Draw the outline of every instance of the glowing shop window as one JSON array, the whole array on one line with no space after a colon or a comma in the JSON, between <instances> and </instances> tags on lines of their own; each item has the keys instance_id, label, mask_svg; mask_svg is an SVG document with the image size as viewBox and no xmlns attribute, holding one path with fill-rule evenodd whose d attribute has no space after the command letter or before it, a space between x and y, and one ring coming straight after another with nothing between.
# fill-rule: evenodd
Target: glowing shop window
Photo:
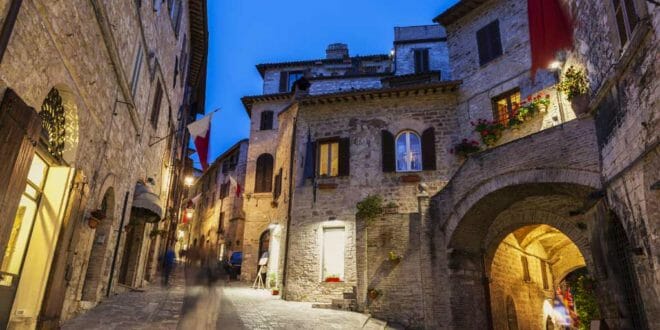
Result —
<instances>
[{"instance_id":1,"label":"glowing shop window","mask_svg":"<svg viewBox=\"0 0 660 330\"><path fill-rule=\"evenodd\" d=\"M333 277L337 277L342 280L344 279L344 261L345 239L345 232L344 228L323 228L323 259L322 263L323 267L322 280Z\"/></svg>"}]
</instances>

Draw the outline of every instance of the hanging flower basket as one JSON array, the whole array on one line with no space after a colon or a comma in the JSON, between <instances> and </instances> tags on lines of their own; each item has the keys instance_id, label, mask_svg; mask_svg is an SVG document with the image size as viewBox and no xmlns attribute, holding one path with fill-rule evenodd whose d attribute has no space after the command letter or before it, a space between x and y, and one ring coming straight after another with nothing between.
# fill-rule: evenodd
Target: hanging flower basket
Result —
<instances>
[{"instance_id":1,"label":"hanging flower basket","mask_svg":"<svg viewBox=\"0 0 660 330\"><path fill-rule=\"evenodd\" d=\"M106 215L104 211L100 209L99 209L92 211L87 219L88 223L88 225L91 229L95 229L106 217Z\"/></svg>"},{"instance_id":2,"label":"hanging flower basket","mask_svg":"<svg viewBox=\"0 0 660 330\"><path fill-rule=\"evenodd\" d=\"M272 295L275 296L280 294L278 293L280 293L278 288L273 288L272 291Z\"/></svg>"},{"instance_id":3,"label":"hanging flower basket","mask_svg":"<svg viewBox=\"0 0 660 330\"><path fill-rule=\"evenodd\" d=\"M371 300L375 300L376 299L382 295L382 293L381 291L377 289L372 288L368 290L368 295Z\"/></svg>"}]
</instances>

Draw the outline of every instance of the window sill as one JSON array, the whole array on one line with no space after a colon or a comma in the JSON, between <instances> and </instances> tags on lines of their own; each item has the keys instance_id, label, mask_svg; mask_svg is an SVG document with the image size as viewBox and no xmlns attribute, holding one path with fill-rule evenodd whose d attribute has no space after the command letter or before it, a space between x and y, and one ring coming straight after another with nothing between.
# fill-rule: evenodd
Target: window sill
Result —
<instances>
[{"instance_id":1,"label":"window sill","mask_svg":"<svg viewBox=\"0 0 660 330\"><path fill-rule=\"evenodd\" d=\"M261 199L266 198L272 198L273 195L272 192L260 192L256 193L252 193L252 197Z\"/></svg>"},{"instance_id":2,"label":"window sill","mask_svg":"<svg viewBox=\"0 0 660 330\"><path fill-rule=\"evenodd\" d=\"M325 190L332 190L337 188L338 186L338 184L336 183L320 183L317 185L318 189Z\"/></svg>"},{"instance_id":3,"label":"window sill","mask_svg":"<svg viewBox=\"0 0 660 330\"><path fill-rule=\"evenodd\" d=\"M421 177L419 175L415 174L405 174L407 175L402 175L400 178L400 182L405 183L417 183L421 181Z\"/></svg>"}]
</instances>

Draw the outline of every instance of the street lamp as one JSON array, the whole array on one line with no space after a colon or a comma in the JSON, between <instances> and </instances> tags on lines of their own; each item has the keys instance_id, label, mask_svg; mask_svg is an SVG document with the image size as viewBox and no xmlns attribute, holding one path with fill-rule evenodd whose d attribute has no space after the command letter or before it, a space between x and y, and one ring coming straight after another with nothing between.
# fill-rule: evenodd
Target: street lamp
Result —
<instances>
[{"instance_id":1,"label":"street lamp","mask_svg":"<svg viewBox=\"0 0 660 330\"><path fill-rule=\"evenodd\" d=\"M191 176L186 176L184 179L184 184L186 187L190 187L192 186L194 182L194 178Z\"/></svg>"}]
</instances>

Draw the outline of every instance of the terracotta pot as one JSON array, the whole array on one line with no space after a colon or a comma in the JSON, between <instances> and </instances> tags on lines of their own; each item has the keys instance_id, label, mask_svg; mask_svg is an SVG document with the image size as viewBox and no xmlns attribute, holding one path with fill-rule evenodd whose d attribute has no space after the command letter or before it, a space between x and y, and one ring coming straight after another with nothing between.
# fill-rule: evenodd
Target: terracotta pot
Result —
<instances>
[{"instance_id":1,"label":"terracotta pot","mask_svg":"<svg viewBox=\"0 0 660 330\"><path fill-rule=\"evenodd\" d=\"M91 229L95 229L100 223L100 220L96 218L92 217L89 217L88 220L88 225Z\"/></svg>"},{"instance_id":2,"label":"terracotta pot","mask_svg":"<svg viewBox=\"0 0 660 330\"><path fill-rule=\"evenodd\" d=\"M335 183L322 183L318 184L318 189L324 190L331 189L336 189L338 185Z\"/></svg>"},{"instance_id":3,"label":"terracotta pot","mask_svg":"<svg viewBox=\"0 0 660 330\"><path fill-rule=\"evenodd\" d=\"M587 94L581 94L583 95L578 95L573 97L571 100L571 105L576 115L579 115L584 114L588 112L589 98Z\"/></svg>"},{"instance_id":4,"label":"terracotta pot","mask_svg":"<svg viewBox=\"0 0 660 330\"><path fill-rule=\"evenodd\" d=\"M272 291L272 295L274 296L279 295L279 290L273 289Z\"/></svg>"},{"instance_id":5,"label":"terracotta pot","mask_svg":"<svg viewBox=\"0 0 660 330\"><path fill-rule=\"evenodd\" d=\"M340 278L336 277L329 277L325 279L325 282L341 282Z\"/></svg>"}]
</instances>

